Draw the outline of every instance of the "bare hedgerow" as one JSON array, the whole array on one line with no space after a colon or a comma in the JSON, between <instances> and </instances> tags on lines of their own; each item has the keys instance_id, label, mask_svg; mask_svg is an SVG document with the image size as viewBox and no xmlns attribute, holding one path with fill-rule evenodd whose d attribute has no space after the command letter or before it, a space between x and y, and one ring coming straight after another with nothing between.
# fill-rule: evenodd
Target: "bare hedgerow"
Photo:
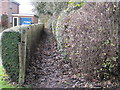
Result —
<instances>
[{"instance_id":1,"label":"bare hedgerow","mask_svg":"<svg viewBox=\"0 0 120 90\"><path fill-rule=\"evenodd\" d=\"M118 54L118 44L119 46L118 39L118 30L119 26L117 22L118 18L120 18L116 15L119 13L118 3L86 3L81 9L72 11L67 15L65 15L65 17L60 18L60 24L57 28L61 27L60 33L62 34L57 35L60 37L61 41L61 46L67 60L71 60L71 65L73 66L74 70L77 69L76 71L78 71L84 74L88 75L88 77L96 77L96 75L98 79L109 79L113 76L111 75L118 76L118 70L117 72L118 64L118 60L117 62Z\"/></svg>"}]
</instances>

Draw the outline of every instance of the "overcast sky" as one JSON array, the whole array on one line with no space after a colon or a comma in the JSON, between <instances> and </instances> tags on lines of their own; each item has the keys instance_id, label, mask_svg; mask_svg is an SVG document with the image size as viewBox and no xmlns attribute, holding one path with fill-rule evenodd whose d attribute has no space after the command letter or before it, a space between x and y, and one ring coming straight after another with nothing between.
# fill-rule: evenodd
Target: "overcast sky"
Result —
<instances>
[{"instance_id":1,"label":"overcast sky","mask_svg":"<svg viewBox=\"0 0 120 90\"><path fill-rule=\"evenodd\" d=\"M29 14L33 14L32 10L33 6L32 6L30 1L32 0L23 0L25 1L21 0L16 0L19 4L20 2L20 13L24 13L27 14L25 13Z\"/></svg>"}]
</instances>

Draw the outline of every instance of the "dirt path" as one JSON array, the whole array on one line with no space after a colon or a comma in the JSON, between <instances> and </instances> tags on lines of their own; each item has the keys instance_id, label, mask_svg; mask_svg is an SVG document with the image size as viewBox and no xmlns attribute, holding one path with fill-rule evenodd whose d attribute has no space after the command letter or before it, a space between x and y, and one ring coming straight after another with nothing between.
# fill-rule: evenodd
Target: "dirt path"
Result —
<instances>
[{"instance_id":1,"label":"dirt path","mask_svg":"<svg viewBox=\"0 0 120 90\"><path fill-rule=\"evenodd\" d=\"M103 87L104 85L98 81L96 82L90 82L86 81L86 79L82 76L80 76L80 73L73 73L74 69L72 68L69 60L64 60L60 54L57 50L57 45L56 41L51 33L48 29L45 29L45 30L42 35L40 42L37 48L36 47L36 51L32 58L29 66L27 70L26 83L27 85L31 85L34 88L72 88L76 87L83 88L87 87L88 88L95 88L99 89ZM108 86L112 86L111 84Z\"/></svg>"},{"instance_id":2,"label":"dirt path","mask_svg":"<svg viewBox=\"0 0 120 90\"><path fill-rule=\"evenodd\" d=\"M36 88L45 87L65 87L60 84L64 83L61 81L63 81L63 77L60 65L61 64L63 60L59 53L57 52L56 41L53 37L49 30L46 29L42 36L38 47L36 52L35 53L34 57L32 58L32 62L31 62L28 70L27 71L27 78L26 82L29 84L32 84L33 87L38 87Z\"/></svg>"}]
</instances>

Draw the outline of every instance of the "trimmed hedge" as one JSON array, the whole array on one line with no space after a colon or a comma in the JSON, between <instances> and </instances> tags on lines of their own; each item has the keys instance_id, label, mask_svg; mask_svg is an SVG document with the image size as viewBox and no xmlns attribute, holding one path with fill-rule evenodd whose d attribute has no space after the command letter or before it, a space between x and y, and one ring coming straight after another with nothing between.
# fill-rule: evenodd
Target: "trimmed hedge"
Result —
<instances>
[{"instance_id":1,"label":"trimmed hedge","mask_svg":"<svg viewBox=\"0 0 120 90\"><path fill-rule=\"evenodd\" d=\"M17 82L18 82L19 76L19 52L18 45L21 41L21 31L24 30L25 30L26 34L27 41L26 42L26 49L27 47L26 57L27 61L26 59L26 64L27 66L28 64L31 56L34 52L35 46L38 44L41 34L43 30L44 26L43 24L35 24L37 25L32 24L34 25L19 26L7 29L8 30L5 30L2 32L1 41L0 43L2 43L2 52L1 54L2 58L2 62L3 66L5 69L7 74L8 74L12 81ZM22 53L20 54L24 55L26 54ZM26 66L24 67L28 68Z\"/></svg>"},{"instance_id":2,"label":"trimmed hedge","mask_svg":"<svg viewBox=\"0 0 120 90\"><path fill-rule=\"evenodd\" d=\"M18 32L8 31L10 32L4 32L2 36L2 59L3 65L6 70L6 72L10 77L13 81L18 81L19 69L19 63L18 65L19 61L18 48L18 42L20 42L20 33Z\"/></svg>"}]
</instances>

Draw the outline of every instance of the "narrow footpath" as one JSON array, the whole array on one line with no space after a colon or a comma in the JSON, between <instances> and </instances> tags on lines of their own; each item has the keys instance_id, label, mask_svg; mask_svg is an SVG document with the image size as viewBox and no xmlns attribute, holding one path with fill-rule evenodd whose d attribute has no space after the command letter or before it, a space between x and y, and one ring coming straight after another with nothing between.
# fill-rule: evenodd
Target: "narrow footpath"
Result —
<instances>
[{"instance_id":1,"label":"narrow footpath","mask_svg":"<svg viewBox=\"0 0 120 90\"><path fill-rule=\"evenodd\" d=\"M61 53L58 53L57 49L57 45L56 41L53 36L51 32L47 29L44 30L46 31L44 31L40 40L40 42L36 50L35 55L33 55L33 56L28 69L27 72L26 83L33 86L33 88L39 88L43 87L47 88L64 87L64 83L67 79L68 77L68 75L63 75L64 69L62 70L63 59L62 58L60 54Z\"/></svg>"},{"instance_id":2,"label":"narrow footpath","mask_svg":"<svg viewBox=\"0 0 120 90\"><path fill-rule=\"evenodd\" d=\"M81 88L95 88L100 89L104 87L111 87L112 85L110 84L109 86L107 85L104 86L100 81L94 82L90 82L86 81L86 79L82 76L80 76L80 73L73 73L73 68L72 68L69 60L64 60L62 56L60 54L57 49L57 43L55 39L49 29L45 29L41 37L40 42L33 56L32 57L31 61L28 63L30 63L26 73L27 74L26 79L26 80L25 84L28 85L32 86L32 88L76 88L74 87Z\"/></svg>"}]
</instances>

